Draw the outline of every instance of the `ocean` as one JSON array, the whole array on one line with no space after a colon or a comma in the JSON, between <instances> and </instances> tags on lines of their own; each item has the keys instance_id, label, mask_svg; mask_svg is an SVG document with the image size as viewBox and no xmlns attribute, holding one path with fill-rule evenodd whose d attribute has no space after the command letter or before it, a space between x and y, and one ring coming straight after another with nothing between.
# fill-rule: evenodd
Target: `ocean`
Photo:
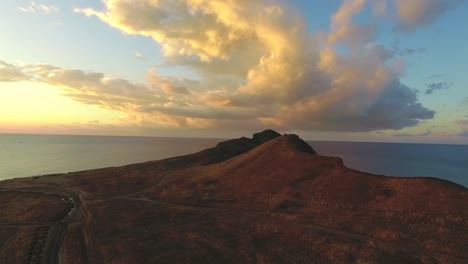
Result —
<instances>
[{"instance_id":1,"label":"ocean","mask_svg":"<svg viewBox=\"0 0 468 264\"><path fill-rule=\"evenodd\" d=\"M124 165L160 159L193 153L216 145L221 139L181 138L146 137L100 136L39 135L20 135L0 134L0 180L37 175L60 173ZM308 143L321 155L341 157L346 165L351 168L376 174L392 176L415 176L436 177L452 181L468 187L468 145L409 144L388 143L328 142L309 141Z\"/></svg>"},{"instance_id":2,"label":"ocean","mask_svg":"<svg viewBox=\"0 0 468 264\"><path fill-rule=\"evenodd\" d=\"M468 145L419 144L397 143L377 143L355 142L308 142L321 155L341 157L347 167L379 175L413 177L435 177L451 181L468 187Z\"/></svg>"}]
</instances>

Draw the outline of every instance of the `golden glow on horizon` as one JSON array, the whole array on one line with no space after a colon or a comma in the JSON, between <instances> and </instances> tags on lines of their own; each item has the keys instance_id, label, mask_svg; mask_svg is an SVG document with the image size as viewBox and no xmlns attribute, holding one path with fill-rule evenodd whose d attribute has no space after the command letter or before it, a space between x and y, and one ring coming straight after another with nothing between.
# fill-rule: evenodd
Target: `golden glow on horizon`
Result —
<instances>
[{"instance_id":1,"label":"golden glow on horizon","mask_svg":"<svg viewBox=\"0 0 468 264\"><path fill-rule=\"evenodd\" d=\"M0 102L0 130L11 130L17 128L48 125L66 125L80 123L86 124L97 119L100 123L115 123L115 119L119 117L120 113L113 111L102 109L95 106L86 105L75 101L60 94L59 90L50 85L37 83L24 82L20 83L0 83L0 89L1 93Z\"/></svg>"}]
</instances>

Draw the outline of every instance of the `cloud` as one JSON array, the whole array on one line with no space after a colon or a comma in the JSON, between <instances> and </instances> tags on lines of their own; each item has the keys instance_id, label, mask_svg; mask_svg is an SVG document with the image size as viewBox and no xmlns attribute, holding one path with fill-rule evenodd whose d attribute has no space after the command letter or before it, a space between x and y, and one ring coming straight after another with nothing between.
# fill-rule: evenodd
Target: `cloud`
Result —
<instances>
[{"instance_id":1,"label":"cloud","mask_svg":"<svg viewBox=\"0 0 468 264\"><path fill-rule=\"evenodd\" d=\"M75 11L90 16L94 15L113 26L129 34L139 34L149 36L163 44L163 52L167 57L188 56L195 56L204 61L210 61L216 59L228 59L232 51L241 47L245 48L252 33L246 20L256 12L248 9L265 8L257 1L228 1L224 4L220 1L192 0L183 1L179 0L173 1L166 0L158 1L139 1L136 5L133 1L115 0L105 1L107 12L101 12L91 9L76 9Z\"/></svg>"},{"instance_id":2,"label":"cloud","mask_svg":"<svg viewBox=\"0 0 468 264\"><path fill-rule=\"evenodd\" d=\"M455 8L459 5L466 2L466 0L343 0L340 8L332 18L331 28L333 33L329 37L329 41L333 42L338 40L344 40L354 45L363 40L371 40L377 32L375 26L363 24L355 24L352 20L354 16L362 12L368 4L372 8L374 17L383 17L392 18L395 24L394 30L401 32L411 32L423 27L429 26L438 20L445 13Z\"/></svg>"},{"instance_id":3,"label":"cloud","mask_svg":"<svg viewBox=\"0 0 468 264\"><path fill-rule=\"evenodd\" d=\"M111 110L119 111L127 114L120 119L120 123L132 126L155 127L192 127L196 128L208 126L216 119L223 120L241 119L239 113L235 113L226 108L218 108L201 99L207 94L191 94L184 86L188 84L195 86L196 82L184 79L165 78L158 76L155 70L151 68L148 74L148 82L144 84L135 83L124 79L106 77L101 73L70 69L44 64L36 64L12 65L0 61L0 81L21 81L45 83L56 87L61 90L62 95L84 104L92 105ZM242 115L242 119L251 118Z\"/></svg>"},{"instance_id":4,"label":"cloud","mask_svg":"<svg viewBox=\"0 0 468 264\"><path fill-rule=\"evenodd\" d=\"M337 12L331 17L331 32L312 35L308 30L302 16L270 0L146 0L139 1L117 0L104 0L103 10L90 9L74 9L78 13L97 18L126 34L147 36L160 44L167 67L176 66L189 68L197 77L193 80L158 75L156 68L148 70L147 84L139 84L126 80L107 77L100 73L71 69L50 65L9 65L8 71L19 73L14 79L14 74L0 71L5 79L18 81L25 80L46 83L62 88L64 95L80 102L127 113L120 122L149 126L184 127L209 127L237 129L268 126L280 129L293 129L335 131L370 131L411 127L424 120L433 118L435 113L419 103L415 91L400 82L400 78L404 70L404 63L397 51L391 50L376 42L375 37L378 29L375 25L355 24L353 18L364 10L366 3L372 5L377 16L389 11L385 0L345 0ZM337 46L347 46L347 51L340 51ZM406 54L417 51L406 49Z\"/></svg>"},{"instance_id":5,"label":"cloud","mask_svg":"<svg viewBox=\"0 0 468 264\"><path fill-rule=\"evenodd\" d=\"M175 81L173 79L172 81L168 79L161 78L157 73L155 68L152 68L148 73L148 80L151 87L155 86L160 88L164 93L169 94L188 94L190 93L186 87L174 85Z\"/></svg>"},{"instance_id":6,"label":"cloud","mask_svg":"<svg viewBox=\"0 0 468 264\"><path fill-rule=\"evenodd\" d=\"M461 132L457 134L458 136L467 137L468 137L468 119L466 120L460 120L456 121L456 125L460 126Z\"/></svg>"},{"instance_id":7,"label":"cloud","mask_svg":"<svg viewBox=\"0 0 468 264\"><path fill-rule=\"evenodd\" d=\"M432 75L426 78L431 79L437 79L442 77L444 75L440 74L436 74Z\"/></svg>"},{"instance_id":8,"label":"cloud","mask_svg":"<svg viewBox=\"0 0 468 264\"><path fill-rule=\"evenodd\" d=\"M0 61L0 82L15 82L24 81L28 79L26 75L19 69L15 66L2 61Z\"/></svg>"},{"instance_id":9,"label":"cloud","mask_svg":"<svg viewBox=\"0 0 468 264\"><path fill-rule=\"evenodd\" d=\"M136 58L140 60L147 60L147 57L138 52L137 52L134 54L135 58Z\"/></svg>"},{"instance_id":10,"label":"cloud","mask_svg":"<svg viewBox=\"0 0 468 264\"><path fill-rule=\"evenodd\" d=\"M426 89L425 93L426 95L430 95L434 93L435 91L442 90L446 90L450 89L453 85L453 83L442 82L439 82L435 83L427 84L428 89Z\"/></svg>"},{"instance_id":11,"label":"cloud","mask_svg":"<svg viewBox=\"0 0 468 264\"><path fill-rule=\"evenodd\" d=\"M89 120L88 123L88 125L94 125L99 126L101 124L100 120Z\"/></svg>"},{"instance_id":12,"label":"cloud","mask_svg":"<svg viewBox=\"0 0 468 264\"><path fill-rule=\"evenodd\" d=\"M399 53L400 56L404 56L411 55L419 53L423 53L427 52L427 49L425 48L419 48L415 49L409 48L405 48L407 49L400 50Z\"/></svg>"},{"instance_id":13,"label":"cloud","mask_svg":"<svg viewBox=\"0 0 468 264\"><path fill-rule=\"evenodd\" d=\"M34 1L32 1L26 6L20 6L16 9L22 12L30 13L34 13L39 12L46 14L55 13L59 11L59 10L56 6L50 5L41 4Z\"/></svg>"},{"instance_id":14,"label":"cloud","mask_svg":"<svg viewBox=\"0 0 468 264\"><path fill-rule=\"evenodd\" d=\"M361 97L355 94L353 97L345 96L343 101L341 92L335 92L316 98L305 105L302 102L293 106L289 111L286 106L284 110L287 114L282 117L282 122L288 125L305 129L313 128L319 130L346 131L362 131L392 129L400 129L417 125L420 119L430 119L434 117L435 112L427 109L417 102L416 96L412 90L398 81L394 80L387 85L379 96L372 100L365 100L371 96L361 91ZM359 98L363 98L368 104L363 104ZM332 103L335 99L337 102Z\"/></svg>"},{"instance_id":15,"label":"cloud","mask_svg":"<svg viewBox=\"0 0 468 264\"><path fill-rule=\"evenodd\" d=\"M468 126L468 120L460 120L456 122L458 125L464 126Z\"/></svg>"},{"instance_id":16,"label":"cloud","mask_svg":"<svg viewBox=\"0 0 468 264\"><path fill-rule=\"evenodd\" d=\"M395 0L397 11L399 18L398 24L394 30L401 31L413 31L420 27L428 26L437 20L438 18L449 10L454 8L458 5L464 2L466 0L410 0L412 1L404 0Z\"/></svg>"},{"instance_id":17,"label":"cloud","mask_svg":"<svg viewBox=\"0 0 468 264\"><path fill-rule=\"evenodd\" d=\"M146 86L132 83L126 80L107 78L101 73L89 72L73 69L68 69L45 64L17 65L8 64L9 68L5 76L5 71L0 70L0 79L4 79L9 76L11 72L15 73L14 76L20 76L20 78L10 78L10 81L24 81L46 83L61 88L64 95L84 103L101 106L115 110L121 110L125 108L125 103L136 102L139 100L147 100L148 94L145 92Z\"/></svg>"},{"instance_id":18,"label":"cloud","mask_svg":"<svg viewBox=\"0 0 468 264\"><path fill-rule=\"evenodd\" d=\"M424 132L417 134L401 133L395 134L392 136L399 137L421 137L428 136L432 135L432 131L428 129Z\"/></svg>"},{"instance_id":19,"label":"cloud","mask_svg":"<svg viewBox=\"0 0 468 264\"><path fill-rule=\"evenodd\" d=\"M407 87L395 80L387 84L382 91L378 91L373 95L367 91L358 91L365 83L351 76L342 88L338 83L321 93L284 103L280 100L271 102L269 98L240 93L230 93L224 90L202 89L203 84L192 80L168 78L163 78L152 68L148 73L148 83L138 84L127 80L106 77L100 73L69 69L44 64L28 65L16 65L7 64L10 72L16 72L15 76L22 76L13 81L25 81L46 83L61 88L63 95L85 104L94 105L107 109L120 111L128 115L120 121L130 124L149 126L176 127L192 126L199 127L207 126L211 127L228 126L233 128L246 127L260 127L266 125L278 128L295 128L321 130L348 131L367 131L379 129L397 129L417 125L419 119L433 118L434 112L426 109L417 102L415 94ZM343 63L342 72L336 72L337 76L346 76L349 69ZM356 91L349 89L351 82L356 82L354 87L361 96L355 96ZM370 82L369 88L379 88L380 84ZM193 87L194 91L188 91L187 86ZM366 98L373 99L361 101Z\"/></svg>"},{"instance_id":20,"label":"cloud","mask_svg":"<svg viewBox=\"0 0 468 264\"><path fill-rule=\"evenodd\" d=\"M331 33L328 37L328 42L331 44L342 43L351 47L356 47L363 44L368 43L373 40L376 34L376 27L373 25L359 24L361 25L353 24L352 21L353 17L359 13L364 9L367 0L345 0L338 11L332 16ZM384 13L384 10L379 11Z\"/></svg>"},{"instance_id":21,"label":"cloud","mask_svg":"<svg viewBox=\"0 0 468 264\"><path fill-rule=\"evenodd\" d=\"M467 105L468 105L468 97L466 98L462 101L462 104Z\"/></svg>"}]
</instances>

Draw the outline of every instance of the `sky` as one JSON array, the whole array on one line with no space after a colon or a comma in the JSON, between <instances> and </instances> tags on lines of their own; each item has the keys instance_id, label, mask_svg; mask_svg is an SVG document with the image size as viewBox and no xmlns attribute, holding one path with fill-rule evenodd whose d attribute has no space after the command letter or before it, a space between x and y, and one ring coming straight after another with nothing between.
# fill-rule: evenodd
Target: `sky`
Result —
<instances>
[{"instance_id":1,"label":"sky","mask_svg":"<svg viewBox=\"0 0 468 264\"><path fill-rule=\"evenodd\" d=\"M468 30L468 0L152 0L38 0L34 1L2 0L0 7L0 133L72 134L154 136L213 137L227 138L243 136L269 128L285 133L296 133L307 139L324 140L468 144Z\"/></svg>"}]
</instances>

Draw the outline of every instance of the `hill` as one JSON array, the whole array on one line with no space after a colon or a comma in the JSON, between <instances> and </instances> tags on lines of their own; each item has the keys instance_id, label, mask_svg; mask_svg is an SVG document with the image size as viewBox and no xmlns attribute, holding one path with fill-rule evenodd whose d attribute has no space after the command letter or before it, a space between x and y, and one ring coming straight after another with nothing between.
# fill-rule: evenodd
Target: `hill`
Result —
<instances>
[{"instance_id":1,"label":"hill","mask_svg":"<svg viewBox=\"0 0 468 264\"><path fill-rule=\"evenodd\" d=\"M250 138L242 138L223 142L212 148L190 155L120 167L0 182L0 259L12 261L25 260L31 263L161 263L468 263L468 191L465 187L446 181L430 178L399 178L374 175L353 170L344 166L341 158L320 156L306 143L296 135L282 135L268 129Z\"/></svg>"}]
</instances>

